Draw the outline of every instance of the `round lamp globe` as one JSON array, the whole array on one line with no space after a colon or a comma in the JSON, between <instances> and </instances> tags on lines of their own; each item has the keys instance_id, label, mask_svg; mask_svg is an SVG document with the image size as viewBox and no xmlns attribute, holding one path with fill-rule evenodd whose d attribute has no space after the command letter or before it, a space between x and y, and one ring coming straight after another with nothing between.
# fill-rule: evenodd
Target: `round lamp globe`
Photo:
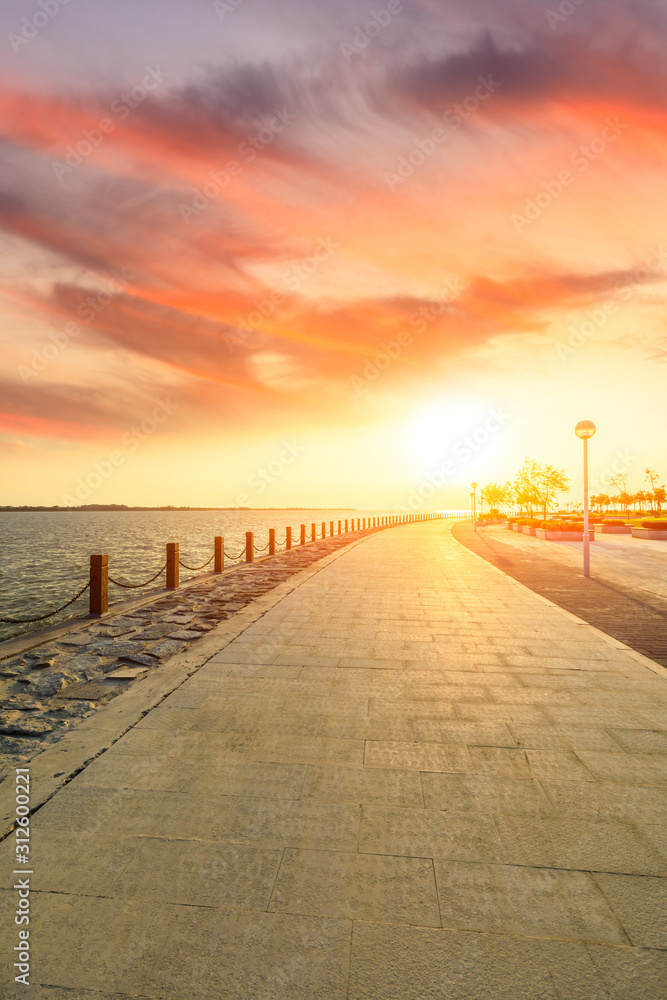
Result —
<instances>
[{"instance_id":1,"label":"round lamp globe","mask_svg":"<svg viewBox=\"0 0 667 1000\"><path fill-rule=\"evenodd\" d=\"M584 420L576 424L575 433L579 439L586 440L592 438L596 432L596 425L591 420Z\"/></svg>"}]
</instances>

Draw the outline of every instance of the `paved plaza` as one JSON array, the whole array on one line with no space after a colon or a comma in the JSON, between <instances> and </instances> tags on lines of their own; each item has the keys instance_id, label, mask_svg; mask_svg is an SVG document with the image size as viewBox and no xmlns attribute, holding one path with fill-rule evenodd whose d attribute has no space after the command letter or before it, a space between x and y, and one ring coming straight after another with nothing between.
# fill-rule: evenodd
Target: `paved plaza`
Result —
<instances>
[{"instance_id":1,"label":"paved plaza","mask_svg":"<svg viewBox=\"0 0 667 1000\"><path fill-rule=\"evenodd\" d=\"M667 995L667 673L539 598L455 542L446 521L427 521L380 531L336 554L224 648L56 793L32 818L31 985L13 984L14 836L0 845L5 929L0 978L1 1000L118 1000L122 998L240 1000L659 1000Z\"/></svg>"}]
</instances>

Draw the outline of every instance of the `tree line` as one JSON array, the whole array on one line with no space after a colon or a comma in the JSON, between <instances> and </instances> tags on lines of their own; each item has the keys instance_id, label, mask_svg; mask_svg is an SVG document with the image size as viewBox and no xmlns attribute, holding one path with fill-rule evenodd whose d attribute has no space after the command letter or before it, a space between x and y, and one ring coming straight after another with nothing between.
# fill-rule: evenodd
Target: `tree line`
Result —
<instances>
[{"instance_id":1,"label":"tree line","mask_svg":"<svg viewBox=\"0 0 667 1000\"><path fill-rule=\"evenodd\" d=\"M518 508L532 517L535 509L542 512L545 519L556 503L556 499L563 494L570 494L570 480L564 470L548 464L542 464L533 459L527 457L514 479L503 484L489 483L480 491L480 501L491 509ZM591 506L601 511L610 507L622 507L626 512L630 506L638 506L640 513L643 505L660 513L663 504L667 503L667 497L664 485L658 485L659 474L654 470L645 468L645 477L651 488L632 493L628 491L627 474L621 474L611 478L610 484L616 487L617 493L613 496L598 494L590 497Z\"/></svg>"}]
</instances>

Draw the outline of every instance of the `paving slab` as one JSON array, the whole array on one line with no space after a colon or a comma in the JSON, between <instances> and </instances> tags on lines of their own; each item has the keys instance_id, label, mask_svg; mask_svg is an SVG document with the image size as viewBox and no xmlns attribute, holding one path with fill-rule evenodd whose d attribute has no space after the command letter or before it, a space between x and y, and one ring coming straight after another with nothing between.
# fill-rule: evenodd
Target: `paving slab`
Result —
<instances>
[{"instance_id":1,"label":"paving slab","mask_svg":"<svg viewBox=\"0 0 667 1000\"><path fill-rule=\"evenodd\" d=\"M30 763L37 809L31 819L33 905L31 986L13 984L9 948L0 967L1 1000L115 1000L135 996L150 1000L426 1000L654 1000L667 994L665 887L667 883L667 671L544 600L455 542L446 521L429 521L380 532L334 554L246 618L231 636L214 629L188 647L187 671L174 662L171 687L146 678ZM13 834L0 845L0 904L13 935L15 846ZM139 712L141 690L151 690L151 702Z\"/></svg>"}]
</instances>

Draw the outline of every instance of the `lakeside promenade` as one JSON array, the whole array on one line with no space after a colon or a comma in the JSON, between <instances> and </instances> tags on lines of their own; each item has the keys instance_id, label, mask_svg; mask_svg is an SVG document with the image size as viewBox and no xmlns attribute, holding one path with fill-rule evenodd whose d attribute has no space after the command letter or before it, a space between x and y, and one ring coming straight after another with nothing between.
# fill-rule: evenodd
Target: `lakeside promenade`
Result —
<instances>
[{"instance_id":1,"label":"lakeside promenade","mask_svg":"<svg viewBox=\"0 0 667 1000\"><path fill-rule=\"evenodd\" d=\"M431 520L370 535L306 571L303 581L233 639L207 635L208 662L56 793L32 818L31 985L12 984L16 865L13 836L0 844L4 933L0 983L1 1000L118 1000L129 997L176 1000L651 1000L667 995L666 893L667 674L531 593L454 541L448 522Z\"/></svg>"}]
</instances>

